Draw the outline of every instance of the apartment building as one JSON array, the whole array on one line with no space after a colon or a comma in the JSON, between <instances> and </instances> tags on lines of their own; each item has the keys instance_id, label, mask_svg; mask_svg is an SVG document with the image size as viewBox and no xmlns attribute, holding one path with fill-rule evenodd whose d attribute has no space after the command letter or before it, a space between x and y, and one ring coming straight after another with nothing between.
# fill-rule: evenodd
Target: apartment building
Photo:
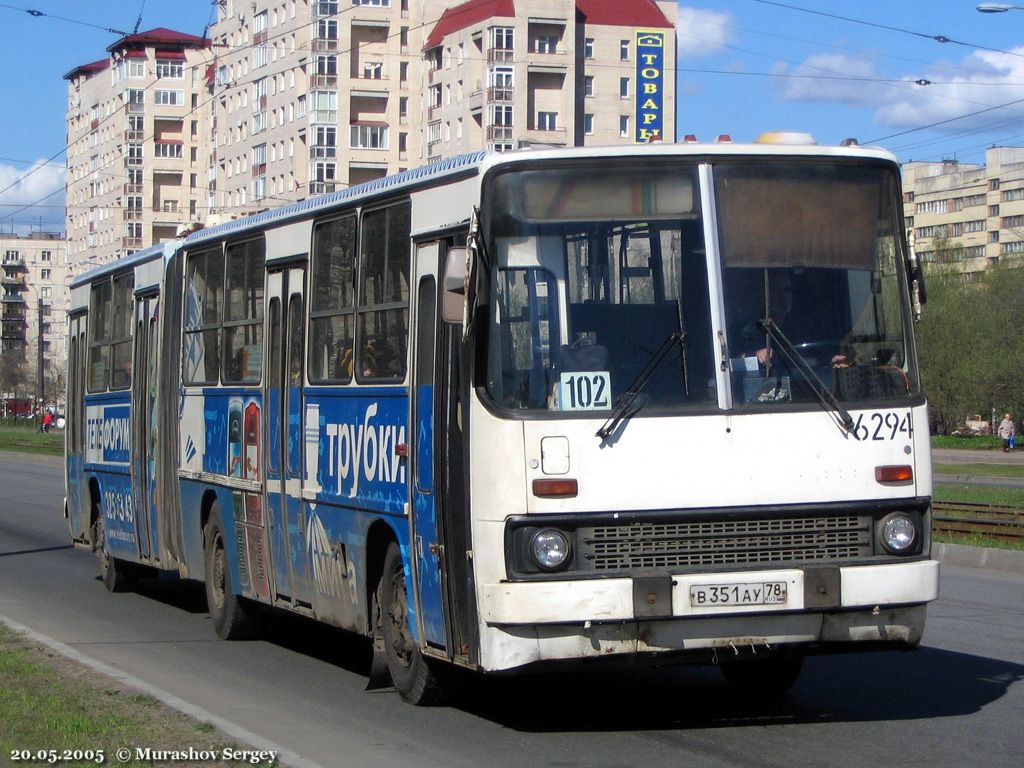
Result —
<instances>
[{"instance_id":1,"label":"apartment building","mask_svg":"<svg viewBox=\"0 0 1024 768\"><path fill-rule=\"evenodd\" d=\"M206 159L207 71L213 61L208 39L161 28L126 36L107 48L107 57L72 69L63 78L68 81L67 134L67 232L69 268L72 274L175 236L180 229L205 220Z\"/></svg>"},{"instance_id":2,"label":"apartment building","mask_svg":"<svg viewBox=\"0 0 1024 768\"><path fill-rule=\"evenodd\" d=\"M38 374L39 356L41 352L46 393L62 395L66 380L67 343L66 338L67 313L70 303L66 254L66 242L61 234L33 233L29 235L0 235L0 263L2 286L0 298L0 364L6 369L11 366L22 367L26 375L34 382Z\"/></svg>"},{"instance_id":3,"label":"apartment building","mask_svg":"<svg viewBox=\"0 0 1024 768\"><path fill-rule=\"evenodd\" d=\"M1024 147L994 147L987 150L984 165L961 163L954 160L939 162L909 162L903 168L904 213L907 228L913 232L916 251L923 260L962 274L964 280L969 280L990 267L1002 263L1024 265Z\"/></svg>"},{"instance_id":4,"label":"apartment building","mask_svg":"<svg viewBox=\"0 0 1024 768\"><path fill-rule=\"evenodd\" d=\"M428 0L221 0L211 36L217 67L209 84L213 108L210 130L207 204L212 211L228 215L244 214L329 192L481 147L507 151L533 145L571 146L675 139L675 3L644 0L473 0L460 4Z\"/></svg>"}]
</instances>

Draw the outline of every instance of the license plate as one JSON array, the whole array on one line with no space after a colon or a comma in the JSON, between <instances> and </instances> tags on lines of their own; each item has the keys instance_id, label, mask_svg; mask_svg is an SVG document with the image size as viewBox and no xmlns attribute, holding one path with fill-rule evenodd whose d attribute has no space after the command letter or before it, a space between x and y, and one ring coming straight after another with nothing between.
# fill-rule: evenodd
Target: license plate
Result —
<instances>
[{"instance_id":1,"label":"license plate","mask_svg":"<svg viewBox=\"0 0 1024 768\"><path fill-rule=\"evenodd\" d=\"M690 585L690 607L720 607L762 605L779 605L787 603L787 583L783 581L766 582Z\"/></svg>"}]
</instances>

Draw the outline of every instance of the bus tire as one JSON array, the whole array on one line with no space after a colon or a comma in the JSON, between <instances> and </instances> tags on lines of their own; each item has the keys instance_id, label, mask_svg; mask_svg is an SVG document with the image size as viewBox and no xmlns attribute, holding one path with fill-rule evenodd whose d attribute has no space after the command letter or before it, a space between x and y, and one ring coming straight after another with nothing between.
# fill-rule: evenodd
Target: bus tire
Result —
<instances>
[{"instance_id":1,"label":"bus tire","mask_svg":"<svg viewBox=\"0 0 1024 768\"><path fill-rule=\"evenodd\" d=\"M100 571L103 583L107 590L113 593L129 591L135 584L137 572L132 563L121 560L111 555L105 545L105 533L102 513L96 515L93 525L92 540L100 562Z\"/></svg>"},{"instance_id":2,"label":"bus tire","mask_svg":"<svg viewBox=\"0 0 1024 768\"><path fill-rule=\"evenodd\" d=\"M803 656L780 656L780 657L745 660L720 664L721 672L731 688L742 695L761 698L775 698L783 695L796 681L802 668Z\"/></svg>"},{"instance_id":3,"label":"bus tire","mask_svg":"<svg viewBox=\"0 0 1024 768\"><path fill-rule=\"evenodd\" d=\"M378 600L385 657L393 684L404 701L416 705L428 706L440 704L446 699L445 670L439 670L423 655L410 630L409 621L408 598L404 568L399 545L392 541L388 547L384 562L384 567L379 586Z\"/></svg>"},{"instance_id":4,"label":"bus tire","mask_svg":"<svg viewBox=\"0 0 1024 768\"><path fill-rule=\"evenodd\" d=\"M253 621L242 602L245 599L235 594L231 582L230 569L225 548L225 540L218 505L215 500L211 507L209 519L204 530L204 549L205 587L208 606L217 636L225 640L238 640L250 638L254 633Z\"/></svg>"}]
</instances>

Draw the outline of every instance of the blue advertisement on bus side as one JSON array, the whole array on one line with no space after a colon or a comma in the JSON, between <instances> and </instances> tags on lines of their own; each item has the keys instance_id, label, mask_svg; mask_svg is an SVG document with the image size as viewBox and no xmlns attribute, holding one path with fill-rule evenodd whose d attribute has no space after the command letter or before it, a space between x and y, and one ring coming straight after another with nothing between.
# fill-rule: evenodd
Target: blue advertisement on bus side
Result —
<instances>
[{"instance_id":1,"label":"blue advertisement on bus side","mask_svg":"<svg viewBox=\"0 0 1024 768\"><path fill-rule=\"evenodd\" d=\"M86 434L86 457L88 463L119 464L127 465L130 460L131 441L130 420L130 405L95 405L87 409Z\"/></svg>"},{"instance_id":2,"label":"blue advertisement on bus side","mask_svg":"<svg viewBox=\"0 0 1024 768\"><path fill-rule=\"evenodd\" d=\"M408 402L403 389L382 389L358 396L335 392L319 396L311 394L305 408L305 446L306 476L318 499L393 514L401 514L407 497L406 461L403 454L407 443Z\"/></svg>"}]
</instances>

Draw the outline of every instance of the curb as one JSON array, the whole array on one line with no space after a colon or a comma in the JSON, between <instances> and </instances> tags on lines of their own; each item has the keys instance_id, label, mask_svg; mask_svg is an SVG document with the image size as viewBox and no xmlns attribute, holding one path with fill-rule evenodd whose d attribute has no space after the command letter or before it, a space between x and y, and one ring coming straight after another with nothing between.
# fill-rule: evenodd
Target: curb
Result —
<instances>
[{"instance_id":1,"label":"curb","mask_svg":"<svg viewBox=\"0 0 1024 768\"><path fill-rule=\"evenodd\" d=\"M943 563L962 566L1015 573L1024 573L1024 551L997 549L945 543L932 543L932 557Z\"/></svg>"},{"instance_id":2,"label":"curb","mask_svg":"<svg viewBox=\"0 0 1024 768\"><path fill-rule=\"evenodd\" d=\"M261 750L276 752L276 764L293 768L325 768L319 764L309 760L236 724L209 712L143 680L90 657L62 642L33 630L0 614L0 622L15 632L99 673L159 700L164 704L194 719L211 724L232 738Z\"/></svg>"}]
</instances>

